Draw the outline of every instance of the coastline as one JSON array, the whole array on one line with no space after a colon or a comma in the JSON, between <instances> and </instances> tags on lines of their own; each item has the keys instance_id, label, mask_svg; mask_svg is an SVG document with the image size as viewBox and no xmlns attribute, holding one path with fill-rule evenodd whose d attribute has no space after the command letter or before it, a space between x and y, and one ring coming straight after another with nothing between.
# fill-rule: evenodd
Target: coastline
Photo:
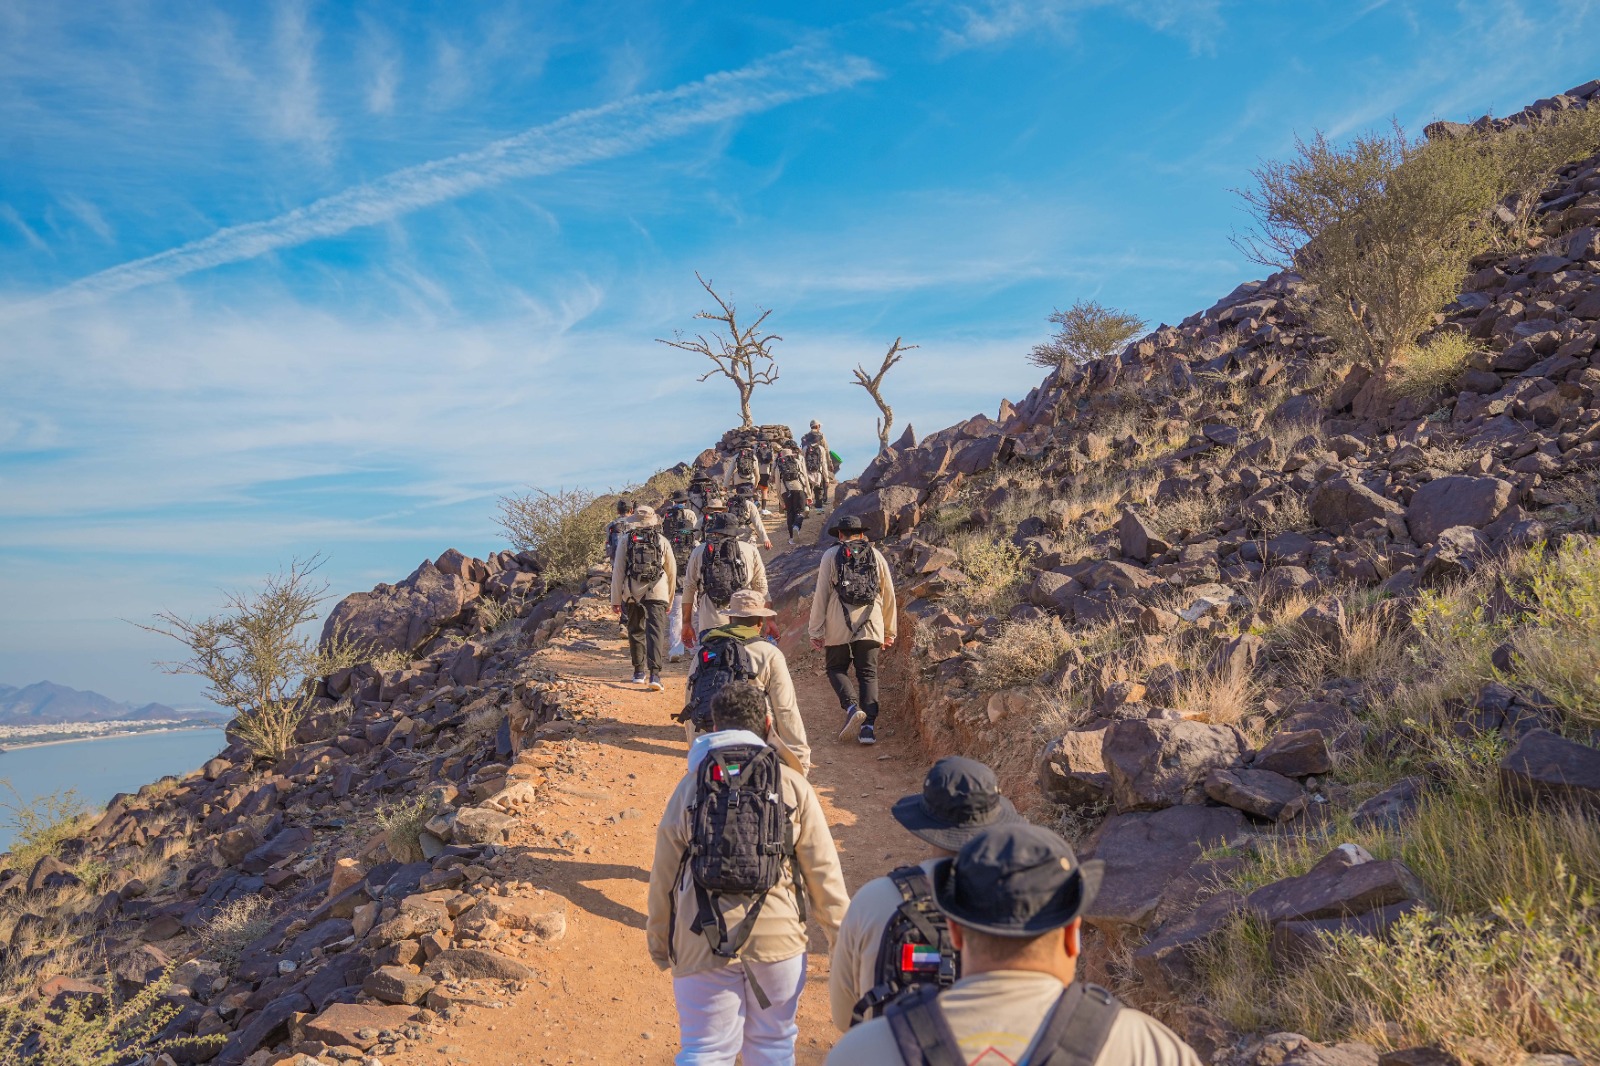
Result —
<instances>
[{"instance_id":1,"label":"coastline","mask_svg":"<svg viewBox=\"0 0 1600 1066\"><path fill-rule=\"evenodd\" d=\"M136 730L112 733L91 735L54 740L11 744L0 744L0 755L18 751L53 746L141 736L188 732L214 729L219 731L225 729L225 724L209 725L204 723L168 729Z\"/></svg>"}]
</instances>

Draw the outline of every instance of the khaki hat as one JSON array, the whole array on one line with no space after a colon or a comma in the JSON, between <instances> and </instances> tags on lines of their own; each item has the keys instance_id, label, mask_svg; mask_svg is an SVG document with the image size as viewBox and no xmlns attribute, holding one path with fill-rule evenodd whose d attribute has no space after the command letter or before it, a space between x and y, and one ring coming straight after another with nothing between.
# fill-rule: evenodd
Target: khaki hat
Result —
<instances>
[{"instance_id":1,"label":"khaki hat","mask_svg":"<svg viewBox=\"0 0 1600 1066\"><path fill-rule=\"evenodd\" d=\"M733 594L723 612L730 617L774 617L776 612L766 607L762 595L753 589L740 589Z\"/></svg>"},{"instance_id":2,"label":"khaki hat","mask_svg":"<svg viewBox=\"0 0 1600 1066\"><path fill-rule=\"evenodd\" d=\"M646 505L641 505L636 508L631 516L634 520L633 525L639 528L647 528L659 525L660 519L653 507Z\"/></svg>"}]
</instances>

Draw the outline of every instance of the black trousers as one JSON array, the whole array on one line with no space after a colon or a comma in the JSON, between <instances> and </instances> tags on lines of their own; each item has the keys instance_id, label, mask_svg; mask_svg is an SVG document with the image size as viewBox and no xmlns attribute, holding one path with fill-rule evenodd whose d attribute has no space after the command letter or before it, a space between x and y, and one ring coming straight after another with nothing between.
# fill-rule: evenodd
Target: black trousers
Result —
<instances>
[{"instance_id":1,"label":"black trousers","mask_svg":"<svg viewBox=\"0 0 1600 1066\"><path fill-rule=\"evenodd\" d=\"M658 674L662 672L669 645L668 620L670 604L656 601L630 601L624 604L624 616L633 668L636 674Z\"/></svg>"},{"instance_id":2,"label":"black trousers","mask_svg":"<svg viewBox=\"0 0 1600 1066\"><path fill-rule=\"evenodd\" d=\"M785 490L783 497L783 502L786 518L788 533L790 537L797 536L804 524L809 503L806 489Z\"/></svg>"},{"instance_id":3,"label":"black trousers","mask_svg":"<svg viewBox=\"0 0 1600 1066\"><path fill-rule=\"evenodd\" d=\"M874 723L879 712L878 667L880 643L870 640L859 640L846 645L828 645L825 651L825 667L828 679L839 700L842 709L854 703L866 713L868 725Z\"/></svg>"}]
</instances>

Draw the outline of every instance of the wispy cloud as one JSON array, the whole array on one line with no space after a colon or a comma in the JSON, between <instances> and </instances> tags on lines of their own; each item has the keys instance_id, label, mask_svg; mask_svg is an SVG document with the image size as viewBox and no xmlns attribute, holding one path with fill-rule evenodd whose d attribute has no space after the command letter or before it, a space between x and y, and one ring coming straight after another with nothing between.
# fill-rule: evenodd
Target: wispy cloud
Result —
<instances>
[{"instance_id":1,"label":"wispy cloud","mask_svg":"<svg viewBox=\"0 0 1600 1066\"><path fill-rule=\"evenodd\" d=\"M304 3L282 5L276 13L273 37L280 70L279 83L274 89L270 112L276 129L285 140L305 144L313 151L319 162L326 163L331 157L335 123L321 112L321 94L316 72L317 33L309 24Z\"/></svg>"},{"instance_id":2,"label":"wispy cloud","mask_svg":"<svg viewBox=\"0 0 1600 1066\"><path fill-rule=\"evenodd\" d=\"M39 235L21 216L11 204L0 204L0 218L13 226L29 245L36 250L43 252L48 251L48 245Z\"/></svg>"},{"instance_id":3,"label":"wispy cloud","mask_svg":"<svg viewBox=\"0 0 1600 1066\"><path fill-rule=\"evenodd\" d=\"M600 107L580 111L474 151L403 169L268 220L225 228L197 241L85 277L44 296L0 310L0 321L100 300L111 296L385 221L515 179L545 175L634 152L704 126L763 111L802 98L840 90L877 76L876 67L861 57L793 49L739 69L719 73L671 90L634 96ZM13 210L10 220L23 227Z\"/></svg>"},{"instance_id":4,"label":"wispy cloud","mask_svg":"<svg viewBox=\"0 0 1600 1066\"><path fill-rule=\"evenodd\" d=\"M105 242L110 243L115 239L114 231L100 210L92 203L79 196L69 194L65 194L59 197L61 204L88 228Z\"/></svg>"},{"instance_id":5,"label":"wispy cloud","mask_svg":"<svg viewBox=\"0 0 1600 1066\"><path fill-rule=\"evenodd\" d=\"M984 0L978 3L954 5L958 25L943 32L947 46L957 49L976 48L1001 44L1023 35L1043 32L1066 38L1076 37L1079 21L1094 11L1110 11L1149 25L1153 29L1183 37L1196 49L1208 48L1222 24L1220 12L1221 0Z\"/></svg>"}]
</instances>

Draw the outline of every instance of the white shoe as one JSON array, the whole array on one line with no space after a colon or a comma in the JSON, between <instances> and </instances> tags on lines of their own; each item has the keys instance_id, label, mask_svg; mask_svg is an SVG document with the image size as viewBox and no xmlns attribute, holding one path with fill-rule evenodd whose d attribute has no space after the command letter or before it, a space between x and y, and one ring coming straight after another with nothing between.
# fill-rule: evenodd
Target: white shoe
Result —
<instances>
[{"instance_id":1,"label":"white shoe","mask_svg":"<svg viewBox=\"0 0 1600 1066\"><path fill-rule=\"evenodd\" d=\"M769 509L763 508L761 512L762 516L770 516L774 513Z\"/></svg>"}]
</instances>

